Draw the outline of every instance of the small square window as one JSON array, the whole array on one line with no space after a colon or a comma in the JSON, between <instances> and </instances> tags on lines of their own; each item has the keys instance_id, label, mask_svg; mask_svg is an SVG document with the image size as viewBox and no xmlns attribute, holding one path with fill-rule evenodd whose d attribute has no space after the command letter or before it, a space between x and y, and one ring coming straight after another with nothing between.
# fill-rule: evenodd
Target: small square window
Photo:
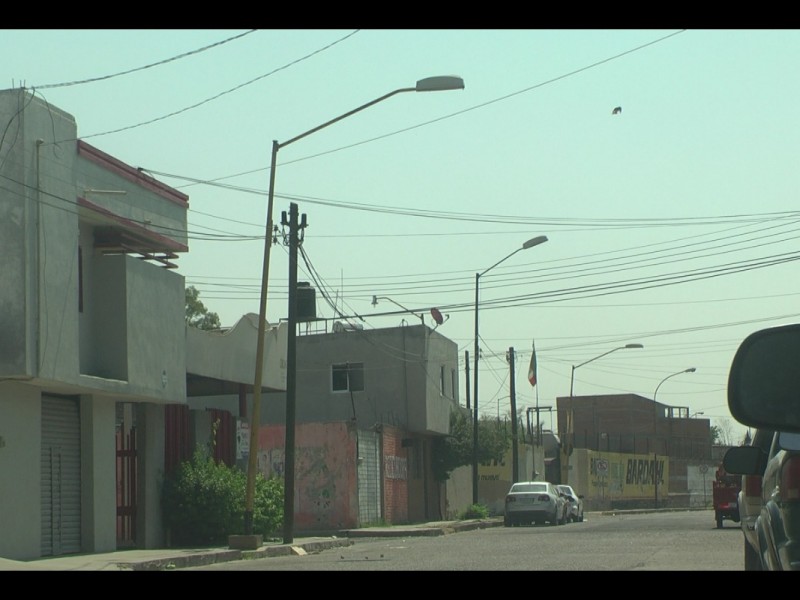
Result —
<instances>
[{"instance_id":1,"label":"small square window","mask_svg":"<svg viewBox=\"0 0 800 600\"><path fill-rule=\"evenodd\" d=\"M346 363L342 364L336 364L332 365L331 378L332 385L331 389L335 392L360 391L364 391L364 380L363 363Z\"/></svg>"}]
</instances>

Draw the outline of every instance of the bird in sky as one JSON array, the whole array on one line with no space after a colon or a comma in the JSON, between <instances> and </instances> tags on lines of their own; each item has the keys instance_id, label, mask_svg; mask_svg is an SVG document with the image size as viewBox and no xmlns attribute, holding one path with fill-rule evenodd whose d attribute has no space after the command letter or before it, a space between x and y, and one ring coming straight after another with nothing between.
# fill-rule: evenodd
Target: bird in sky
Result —
<instances>
[{"instance_id":1,"label":"bird in sky","mask_svg":"<svg viewBox=\"0 0 800 600\"><path fill-rule=\"evenodd\" d=\"M616 106L612 111L612 115L621 114L622 110L622 107L620 106Z\"/></svg>"}]
</instances>

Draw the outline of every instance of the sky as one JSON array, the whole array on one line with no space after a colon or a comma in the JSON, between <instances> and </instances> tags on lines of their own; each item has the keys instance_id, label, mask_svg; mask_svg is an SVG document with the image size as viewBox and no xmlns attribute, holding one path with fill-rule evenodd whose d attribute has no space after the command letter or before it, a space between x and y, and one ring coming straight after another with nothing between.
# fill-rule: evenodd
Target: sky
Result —
<instances>
[{"instance_id":1,"label":"sky","mask_svg":"<svg viewBox=\"0 0 800 600\"><path fill-rule=\"evenodd\" d=\"M342 119L279 148L275 175L273 220L278 227L293 203L305 219L297 277L315 288L317 316L371 329L424 322L459 345L461 404L466 404L465 360L474 361L476 274L479 288L479 413L505 416L509 411L512 373L506 355L513 349L517 409L540 406L544 427L557 428L551 412L558 396L632 393L708 418L738 444L747 428L733 420L727 408L727 375L737 347L750 332L800 319L797 253L798 124L800 30L649 29L184 29L0 30L2 89L24 87L76 118L79 138L189 195L189 250L177 260L179 272L226 328L248 313L258 313L272 148L344 115ZM287 317L288 249L280 233L271 250L267 319L273 324ZM397 93L363 109L366 104L429 76L461 76L465 89L423 93ZM526 375L535 346L538 382L531 387ZM522 251L524 241L540 236L548 241ZM443 324L434 324L432 308L443 314Z\"/></svg>"}]
</instances>

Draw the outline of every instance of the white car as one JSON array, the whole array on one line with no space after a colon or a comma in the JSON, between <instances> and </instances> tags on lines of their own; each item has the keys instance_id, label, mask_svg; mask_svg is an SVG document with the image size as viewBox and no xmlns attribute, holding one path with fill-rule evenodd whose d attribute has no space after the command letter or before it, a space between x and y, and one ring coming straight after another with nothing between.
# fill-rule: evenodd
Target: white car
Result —
<instances>
[{"instance_id":1,"label":"white car","mask_svg":"<svg viewBox=\"0 0 800 600\"><path fill-rule=\"evenodd\" d=\"M582 522L584 519L584 495L578 495L570 485L557 485L556 487L563 493L565 494L568 505L568 521L575 522Z\"/></svg>"},{"instance_id":2,"label":"white car","mask_svg":"<svg viewBox=\"0 0 800 600\"><path fill-rule=\"evenodd\" d=\"M546 522L552 525L562 525L567 522L568 514L568 503L564 495L554 484L544 481L515 482L511 487L505 498L504 525L508 527L516 525L542 524Z\"/></svg>"}]
</instances>

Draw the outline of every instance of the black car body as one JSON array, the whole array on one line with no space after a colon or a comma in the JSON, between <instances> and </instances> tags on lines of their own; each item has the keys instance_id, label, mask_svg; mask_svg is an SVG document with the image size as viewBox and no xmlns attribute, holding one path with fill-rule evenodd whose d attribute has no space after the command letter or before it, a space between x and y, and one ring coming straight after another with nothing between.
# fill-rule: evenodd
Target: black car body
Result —
<instances>
[{"instance_id":1,"label":"black car body","mask_svg":"<svg viewBox=\"0 0 800 600\"><path fill-rule=\"evenodd\" d=\"M800 570L800 433L776 432L773 437L769 452L765 454L761 448L750 446L731 448L725 455L724 463L727 469L733 469L745 476L756 476L761 473L761 505L754 527L756 545L755 549L762 570Z\"/></svg>"}]
</instances>

